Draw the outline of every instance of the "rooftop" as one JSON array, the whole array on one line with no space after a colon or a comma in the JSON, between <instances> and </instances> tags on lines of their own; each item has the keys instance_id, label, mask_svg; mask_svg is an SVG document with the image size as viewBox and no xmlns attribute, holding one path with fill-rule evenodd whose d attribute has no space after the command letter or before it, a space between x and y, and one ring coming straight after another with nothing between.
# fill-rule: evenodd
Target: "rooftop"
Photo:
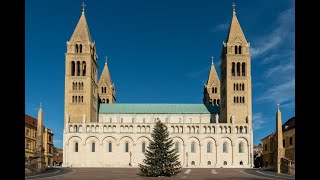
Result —
<instances>
[{"instance_id":1,"label":"rooftop","mask_svg":"<svg viewBox=\"0 0 320 180\"><path fill-rule=\"evenodd\" d=\"M214 114L219 113L220 108L219 105L206 104L100 104L99 107L99 113L102 114L156 114Z\"/></svg>"}]
</instances>

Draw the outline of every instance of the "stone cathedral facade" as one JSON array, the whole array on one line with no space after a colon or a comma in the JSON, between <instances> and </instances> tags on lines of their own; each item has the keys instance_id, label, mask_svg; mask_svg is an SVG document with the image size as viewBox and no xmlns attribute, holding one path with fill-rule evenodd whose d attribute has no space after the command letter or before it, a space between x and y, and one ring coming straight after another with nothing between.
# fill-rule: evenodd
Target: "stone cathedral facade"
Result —
<instances>
[{"instance_id":1,"label":"stone cathedral facade","mask_svg":"<svg viewBox=\"0 0 320 180\"><path fill-rule=\"evenodd\" d=\"M250 44L247 41L239 23L234 8L226 42L222 43L220 73L221 80L219 80L212 57L211 70L204 88L203 104L134 104L116 103L116 95L115 86L111 79L107 61L104 66L101 75L98 80L98 57L95 44L91 37L83 8L81 16L71 38L66 42L67 50L65 54L65 85L63 149L64 153L63 162L64 167L136 167L144 160L144 153L148 145L155 122L159 120L166 124L173 139L175 148L178 153L182 167L201 167L210 168L214 167L237 168L246 168L253 167L253 161L252 157L253 151L252 111Z\"/></svg>"}]
</instances>

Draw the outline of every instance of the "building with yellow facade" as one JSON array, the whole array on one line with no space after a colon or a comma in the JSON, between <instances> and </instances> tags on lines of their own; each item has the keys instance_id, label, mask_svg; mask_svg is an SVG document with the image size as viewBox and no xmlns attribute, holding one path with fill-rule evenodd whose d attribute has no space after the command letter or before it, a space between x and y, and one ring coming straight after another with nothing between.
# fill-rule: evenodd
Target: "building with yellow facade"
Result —
<instances>
[{"instance_id":1,"label":"building with yellow facade","mask_svg":"<svg viewBox=\"0 0 320 180\"><path fill-rule=\"evenodd\" d=\"M34 156L35 151L36 147L37 127L37 119L26 114L25 115L25 154L26 160L28 160ZM47 167L51 167L53 162L53 135L54 135L52 130L46 127L44 127L43 138L43 144L45 159Z\"/></svg>"},{"instance_id":2,"label":"building with yellow facade","mask_svg":"<svg viewBox=\"0 0 320 180\"><path fill-rule=\"evenodd\" d=\"M285 150L285 158L290 160L295 161L295 117L293 117L288 120L282 125L283 146ZM269 167L273 165L274 153L276 149L276 144L275 146L276 141L275 132L273 132L273 133L267 136L262 139L261 140L263 144L263 167Z\"/></svg>"}]
</instances>

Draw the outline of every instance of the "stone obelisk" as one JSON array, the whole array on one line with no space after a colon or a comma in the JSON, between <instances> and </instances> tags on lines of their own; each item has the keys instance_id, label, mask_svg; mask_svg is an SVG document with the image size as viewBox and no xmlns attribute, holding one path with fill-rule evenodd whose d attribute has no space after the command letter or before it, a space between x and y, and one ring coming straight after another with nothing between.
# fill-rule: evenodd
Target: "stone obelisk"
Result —
<instances>
[{"instance_id":1,"label":"stone obelisk","mask_svg":"<svg viewBox=\"0 0 320 180\"><path fill-rule=\"evenodd\" d=\"M282 126L282 120L280 108L279 103L278 105L278 109L276 113L276 127L275 138L276 144L274 156L274 163L273 168L277 173L281 173L281 159L284 158L285 154L285 152L283 146Z\"/></svg>"},{"instance_id":2,"label":"stone obelisk","mask_svg":"<svg viewBox=\"0 0 320 180\"><path fill-rule=\"evenodd\" d=\"M44 130L43 121L43 114L41 104L40 102L40 108L38 114L37 131L36 144L36 148L35 155L37 158L37 164L36 168L38 172L42 172L46 170L45 155L44 156L43 139L43 134Z\"/></svg>"}]
</instances>

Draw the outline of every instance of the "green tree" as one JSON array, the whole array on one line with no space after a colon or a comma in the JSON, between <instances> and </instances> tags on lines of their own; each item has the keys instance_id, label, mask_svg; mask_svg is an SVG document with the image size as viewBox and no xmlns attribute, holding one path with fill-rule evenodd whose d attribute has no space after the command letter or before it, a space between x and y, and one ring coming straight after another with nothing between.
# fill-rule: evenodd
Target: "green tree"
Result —
<instances>
[{"instance_id":1,"label":"green tree","mask_svg":"<svg viewBox=\"0 0 320 180\"><path fill-rule=\"evenodd\" d=\"M172 138L169 138L169 133L166 125L158 120L155 125L151 134L152 139L150 141L149 145L146 150L145 157L143 161L144 165L139 163L140 175L145 176L150 176L154 177L161 176L172 176L178 174L181 170L181 165L178 159L177 151L173 148L173 142Z\"/></svg>"}]
</instances>

